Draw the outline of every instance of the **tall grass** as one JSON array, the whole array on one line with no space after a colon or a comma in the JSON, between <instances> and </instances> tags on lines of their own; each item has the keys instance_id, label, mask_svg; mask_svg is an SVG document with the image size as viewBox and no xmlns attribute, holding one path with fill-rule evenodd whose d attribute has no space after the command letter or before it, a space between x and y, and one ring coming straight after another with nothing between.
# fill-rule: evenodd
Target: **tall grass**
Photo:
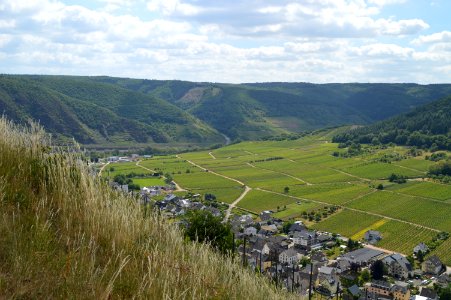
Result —
<instances>
[{"instance_id":1,"label":"tall grass","mask_svg":"<svg viewBox=\"0 0 451 300\"><path fill-rule=\"evenodd\" d=\"M143 208L132 199L113 191L99 179L92 176L76 152L53 148L50 139L39 126L33 125L27 128L19 127L1 117L0 122L0 298L68 298L87 299L125 298L168 299L268 299L291 298L289 294L276 289L265 279L259 277L204 245L185 241L180 231L154 213L144 217Z\"/></svg>"}]
</instances>

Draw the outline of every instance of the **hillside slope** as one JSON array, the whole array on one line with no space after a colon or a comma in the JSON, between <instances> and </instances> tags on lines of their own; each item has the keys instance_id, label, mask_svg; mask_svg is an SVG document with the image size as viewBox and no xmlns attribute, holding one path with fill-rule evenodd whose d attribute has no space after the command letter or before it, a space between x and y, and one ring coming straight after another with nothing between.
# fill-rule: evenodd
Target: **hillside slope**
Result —
<instances>
[{"instance_id":1,"label":"hillside slope","mask_svg":"<svg viewBox=\"0 0 451 300\"><path fill-rule=\"evenodd\" d=\"M184 241L178 229L160 217L145 210L136 200L115 192L98 179L93 177L75 152L68 153L51 147L50 140L41 129L35 126L28 130L21 129L0 118L0 298L13 299L20 298L33 299L37 298L118 299L290 299L291 296L275 289L268 281L242 268L231 260L212 251L208 246Z\"/></svg>"},{"instance_id":2,"label":"hillside slope","mask_svg":"<svg viewBox=\"0 0 451 300\"><path fill-rule=\"evenodd\" d=\"M86 77L44 76L0 76L0 110L7 116L18 122L23 123L29 118L37 120L50 132L61 138L73 137L78 141L84 144L157 143L169 143L180 142L209 144L223 141L223 137L213 129L194 117L168 102L149 95L128 90L114 85L92 81Z\"/></svg>"},{"instance_id":3,"label":"hillside slope","mask_svg":"<svg viewBox=\"0 0 451 300\"><path fill-rule=\"evenodd\" d=\"M451 85L383 84L362 84L356 83L340 84L280 83L230 84L191 82L172 80L153 80L106 77L3 75L0 79L0 110L15 121L22 122L29 118L40 120L47 130L61 137L73 137L84 144L105 145L111 146L155 143L170 145L181 144L185 146L196 144L205 146L225 142L219 132L233 139L251 140L284 133L306 131L327 127L354 124L366 125L409 111L416 107L446 96L451 95Z\"/></svg>"},{"instance_id":4,"label":"hillside slope","mask_svg":"<svg viewBox=\"0 0 451 300\"><path fill-rule=\"evenodd\" d=\"M369 124L409 111L418 106L451 95L451 85L385 84L364 84L360 83L338 84L284 83L227 84L205 83L196 83L180 81L167 81L96 77L96 81L113 83L132 90L153 95L166 100L189 112L218 130L233 138L248 139L254 139L269 135L287 132L296 132L346 124Z\"/></svg>"},{"instance_id":5,"label":"hillside slope","mask_svg":"<svg viewBox=\"0 0 451 300\"><path fill-rule=\"evenodd\" d=\"M400 115L374 124L370 126L360 128L336 135L333 139L334 142L384 143L388 143L392 142L401 145L410 145L425 148L444 149L451 150L451 96L441 100L433 102L417 108L413 111L409 113Z\"/></svg>"}]
</instances>

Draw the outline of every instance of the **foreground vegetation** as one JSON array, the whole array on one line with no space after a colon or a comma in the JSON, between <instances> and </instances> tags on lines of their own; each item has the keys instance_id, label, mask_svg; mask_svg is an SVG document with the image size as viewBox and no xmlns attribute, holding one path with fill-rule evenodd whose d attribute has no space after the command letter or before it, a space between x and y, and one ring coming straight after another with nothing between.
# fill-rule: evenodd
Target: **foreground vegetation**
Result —
<instances>
[{"instance_id":1,"label":"foreground vegetation","mask_svg":"<svg viewBox=\"0 0 451 300\"><path fill-rule=\"evenodd\" d=\"M60 298L101 299L124 298L169 299L240 299L263 298L274 299L290 297L272 287L267 281L241 268L229 258L215 252L206 245L185 241L180 231L155 214L147 214L136 200L113 191L99 179L91 176L76 151L69 153L52 147L48 136L39 128L34 126L30 129L19 128L1 118L0 123L0 298Z\"/></svg>"}]
</instances>

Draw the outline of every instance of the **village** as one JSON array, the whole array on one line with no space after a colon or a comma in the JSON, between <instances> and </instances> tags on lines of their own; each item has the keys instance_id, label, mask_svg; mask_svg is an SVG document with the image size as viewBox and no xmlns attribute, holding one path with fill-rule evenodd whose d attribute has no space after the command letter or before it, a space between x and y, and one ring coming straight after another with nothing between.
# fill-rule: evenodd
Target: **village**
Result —
<instances>
[{"instance_id":1,"label":"village","mask_svg":"<svg viewBox=\"0 0 451 300\"><path fill-rule=\"evenodd\" d=\"M406 255L395 253L377 247L377 242L384 238L377 230L368 230L361 241L354 241L338 234L311 230L301 220L289 222L273 217L273 211L264 211L257 216L236 209L229 219L225 218L226 211L229 207L227 203L218 202L213 194L195 194L188 192L183 196L174 194L176 187L174 182L161 186L142 187L139 191L131 191L125 186L112 182L112 187L127 193L133 193L142 205L152 207L182 228L191 226L184 216L191 211L203 210L230 224L235 240L235 255L242 265L271 280L278 286L304 297L353 299L432 300L440 299L437 291L447 288L451 281L447 268L436 255L427 256L429 249L425 243L420 243Z\"/></svg>"}]
</instances>

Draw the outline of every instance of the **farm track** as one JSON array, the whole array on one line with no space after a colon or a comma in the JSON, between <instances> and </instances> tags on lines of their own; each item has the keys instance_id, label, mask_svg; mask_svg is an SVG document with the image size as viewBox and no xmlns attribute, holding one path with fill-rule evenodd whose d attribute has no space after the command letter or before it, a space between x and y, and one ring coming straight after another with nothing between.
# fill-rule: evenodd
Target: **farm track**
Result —
<instances>
[{"instance_id":1,"label":"farm track","mask_svg":"<svg viewBox=\"0 0 451 300\"><path fill-rule=\"evenodd\" d=\"M449 202L447 202L451 199L441 200L439 200L432 198L422 196L406 194L407 193L401 193L393 191L387 190L382 190L382 192L392 193L397 195L404 196L412 198L419 198L424 200L429 201L440 203L444 203L449 204Z\"/></svg>"},{"instance_id":2,"label":"farm track","mask_svg":"<svg viewBox=\"0 0 451 300\"><path fill-rule=\"evenodd\" d=\"M242 182L234 178L229 177L215 172L207 169L189 160L186 160L188 163L200 169L210 173L224 178L235 182L243 186L244 186L244 190L240 195L233 203L229 205L229 207L226 211L224 221L227 222L230 216L232 210L246 195L252 188L246 185ZM177 158L183 159L180 155L176 155Z\"/></svg>"},{"instance_id":3,"label":"farm track","mask_svg":"<svg viewBox=\"0 0 451 300\"><path fill-rule=\"evenodd\" d=\"M103 170L111 163L109 162L108 162L104 165L103 165L99 171L98 176L101 177Z\"/></svg>"},{"instance_id":4,"label":"farm track","mask_svg":"<svg viewBox=\"0 0 451 300\"><path fill-rule=\"evenodd\" d=\"M216 158L213 154L212 152L207 153L212 157L212 159L216 160Z\"/></svg>"},{"instance_id":5,"label":"farm track","mask_svg":"<svg viewBox=\"0 0 451 300\"><path fill-rule=\"evenodd\" d=\"M304 183L309 186L313 184L302 179L294 176L287 173L275 171L273 170L260 167L258 167L250 163L247 163L247 165L251 166L251 167L267 171L269 171L273 172L277 174L281 174L296 180Z\"/></svg>"},{"instance_id":6,"label":"farm track","mask_svg":"<svg viewBox=\"0 0 451 300\"><path fill-rule=\"evenodd\" d=\"M362 181L368 182L372 181L371 180L351 174L341 170L340 169L332 168L329 167L329 169L333 170L342 174L350 176L354 178L356 178Z\"/></svg>"},{"instance_id":7,"label":"farm track","mask_svg":"<svg viewBox=\"0 0 451 300\"><path fill-rule=\"evenodd\" d=\"M173 183L174 183L176 188L175 191L178 192L183 192L188 190L181 188L174 180ZM150 169L139 164L140 162L141 161L137 161L136 164L136 166L140 167L151 172L155 172L154 170ZM164 176L161 177L165 178Z\"/></svg>"},{"instance_id":8,"label":"farm track","mask_svg":"<svg viewBox=\"0 0 451 300\"><path fill-rule=\"evenodd\" d=\"M436 232L441 232L441 231L433 228L422 225L407 221L391 217L389 217L384 215L371 212L357 209L339 205L337 205L344 209L357 212L375 216L382 218L386 218L386 219L400 222L421 228L427 229ZM308 201L325 205L335 205L330 203L329 203L321 201L305 198L288 195L281 193L271 191L262 189L260 188L256 188L256 190L288 197L299 200Z\"/></svg>"},{"instance_id":9,"label":"farm track","mask_svg":"<svg viewBox=\"0 0 451 300\"><path fill-rule=\"evenodd\" d=\"M427 172L412 168L411 168L404 166L393 163L392 164L401 168L402 168L413 171L423 173L421 174L426 174Z\"/></svg>"}]
</instances>

